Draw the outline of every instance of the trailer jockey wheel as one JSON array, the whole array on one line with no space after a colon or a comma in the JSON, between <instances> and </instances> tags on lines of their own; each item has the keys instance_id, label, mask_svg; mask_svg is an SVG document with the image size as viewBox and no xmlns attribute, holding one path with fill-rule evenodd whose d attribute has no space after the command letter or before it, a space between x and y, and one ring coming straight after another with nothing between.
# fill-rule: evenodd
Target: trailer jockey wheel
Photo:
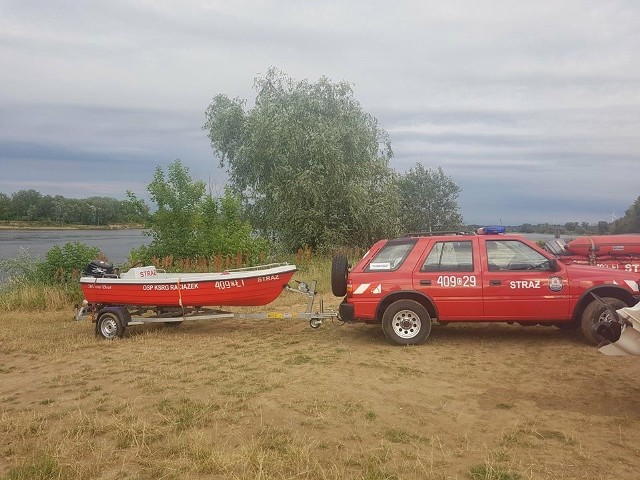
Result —
<instances>
[{"instance_id":1,"label":"trailer jockey wheel","mask_svg":"<svg viewBox=\"0 0 640 480\"><path fill-rule=\"evenodd\" d=\"M311 318L310 323L311 328L315 329L319 328L322 324L322 320L320 319L312 319Z\"/></svg>"}]
</instances>

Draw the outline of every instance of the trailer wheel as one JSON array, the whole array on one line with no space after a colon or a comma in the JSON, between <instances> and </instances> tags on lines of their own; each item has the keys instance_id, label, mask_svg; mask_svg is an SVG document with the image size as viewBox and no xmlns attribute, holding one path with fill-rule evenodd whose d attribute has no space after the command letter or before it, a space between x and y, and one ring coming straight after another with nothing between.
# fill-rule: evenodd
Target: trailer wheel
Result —
<instances>
[{"instance_id":1,"label":"trailer wheel","mask_svg":"<svg viewBox=\"0 0 640 480\"><path fill-rule=\"evenodd\" d=\"M431 319L429 314L425 307L419 303L413 300L398 300L388 306L384 312L382 319L382 325L383 331L389 340L396 344L403 345L409 345L422 343L427 339L431 331Z\"/></svg>"},{"instance_id":2,"label":"trailer wheel","mask_svg":"<svg viewBox=\"0 0 640 480\"><path fill-rule=\"evenodd\" d=\"M337 255L332 258L331 280L332 292L334 296L341 297L345 295L347 290L348 262L346 255Z\"/></svg>"},{"instance_id":3,"label":"trailer wheel","mask_svg":"<svg viewBox=\"0 0 640 480\"><path fill-rule=\"evenodd\" d=\"M124 335L124 327L120 318L115 312L108 311L101 314L96 321L96 328L95 326L96 335L104 339L111 340L117 337L119 338Z\"/></svg>"},{"instance_id":4,"label":"trailer wheel","mask_svg":"<svg viewBox=\"0 0 640 480\"><path fill-rule=\"evenodd\" d=\"M322 320L320 319L311 319L309 323L311 328L315 329L319 328L322 324Z\"/></svg>"},{"instance_id":5,"label":"trailer wheel","mask_svg":"<svg viewBox=\"0 0 640 480\"><path fill-rule=\"evenodd\" d=\"M582 333L588 341L594 345L596 345L605 340L603 337L597 334L593 327L598 322L608 320L611 316L606 306L594 299L584 310L581 321L581 325ZM615 310L622 308L627 306L626 303L616 298L609 297L605 297L601 299L611 306Z\"/></svg>"}]
</instances>

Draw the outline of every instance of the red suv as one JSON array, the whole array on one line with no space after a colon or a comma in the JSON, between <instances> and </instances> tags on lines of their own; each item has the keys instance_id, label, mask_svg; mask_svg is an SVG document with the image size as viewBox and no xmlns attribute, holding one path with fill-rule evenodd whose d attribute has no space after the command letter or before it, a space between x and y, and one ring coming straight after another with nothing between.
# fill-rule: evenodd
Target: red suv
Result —
<instances>
[{"instance_id":1,"label":"red suv","mask_svg":"<svg viewBox=\"0 0 640 480\"><path fill-rule=\"evenodd\" d=\"M378 241L353 268L349 269L346 256L334 256L332 266L332 291L335 296L345 296L339 308L339 317L346 322L381 323L384 332L391 341L398 344L415 344L425 341L431 332L432 323L441 324L452 322L516 322L523 325L554 325L560 328L581 328L587 340L595 344L603 340L592 328L595 323L608 317L607 304L615 309L635 305L640 299L638 274L597 267L561 264L555 257L524 237L504 233L503 227L486 227L473 234L456 232L412 234L402 238Z\"/></svg>"}]
</instances>

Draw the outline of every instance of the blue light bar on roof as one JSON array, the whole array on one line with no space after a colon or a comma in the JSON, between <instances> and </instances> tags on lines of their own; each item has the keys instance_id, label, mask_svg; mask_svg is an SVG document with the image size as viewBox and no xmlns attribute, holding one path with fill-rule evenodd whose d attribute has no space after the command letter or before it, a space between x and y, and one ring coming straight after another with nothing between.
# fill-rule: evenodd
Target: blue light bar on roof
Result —
<instances>
[{"instance_id":1,"label":"blue light bar on roof","mask_svg":"<svg viewBox=\"0 0 640 480\"><path fill-rule=\"evenodd\" d=\"M482 227L477 230L477 234L481 235L500 234L504 234L506 230L507 229L503 226L485 226L487 227Z\"/></svg>"}]
</instances>

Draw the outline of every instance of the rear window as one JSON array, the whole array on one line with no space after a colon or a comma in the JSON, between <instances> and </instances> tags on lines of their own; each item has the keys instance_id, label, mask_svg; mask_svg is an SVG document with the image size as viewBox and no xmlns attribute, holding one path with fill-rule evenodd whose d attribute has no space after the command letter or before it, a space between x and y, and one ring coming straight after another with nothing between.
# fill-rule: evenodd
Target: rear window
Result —
<instances>
[{"instance_id":1,"label":"rear window","mask_svg":"<svg viewBox=\"0 0 640 480\"><path fill-rule=\"evenodd\" d=\"M365 271L371 272L374 271L392 271L396 270L400 267L415 244L417 240L403 240L399 241L389 241L374 257L370 262Z\"/></svg>"}]
</instances>

